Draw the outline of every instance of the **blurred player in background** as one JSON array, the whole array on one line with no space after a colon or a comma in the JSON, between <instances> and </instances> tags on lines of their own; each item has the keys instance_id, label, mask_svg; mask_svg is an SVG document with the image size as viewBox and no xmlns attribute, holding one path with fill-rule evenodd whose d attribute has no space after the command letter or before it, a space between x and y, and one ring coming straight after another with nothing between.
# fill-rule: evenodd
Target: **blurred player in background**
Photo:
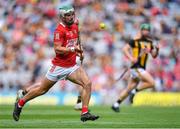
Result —
<instances>
[{"instance_id":1,"label":"blurred player in background","mask_svg":"<svg viewBox=\"0 0 180 129\"><path fill-rule=\"evenodd\" d=\"M98 119L99 117L100 116L93 115L88 112L88 107L91 94L91 85L92 85L90 80L84 69L76 64L76 56L78 55L82 55L82 52L81 47L78 42L79 37L79 33L78 26L75 22L75 14L74 9L71 5L67 5L60 8L60 21L54 33L54 48L56 55L56 57L52 60L52 64L49 69L46 75L42 80L40 83L35 84L35 86L30 86L29 90L27 90L24 96L16 101L13 113L13 117L15 121L18 121L20 116L21 111L26 102L27 102L32 99L44 94L59 80L66 79L72 82L81 86L82 86L82 91L81 95L82 99L82 104L81 121L94 120Z\"/></svg>"},{"instance_id":2,"label":"blurred player in background","mask_svg":"<svg viewBox=\"0 0 180 129\"><path fill-rule=\"evenodd\" d=\"M130 42L123 47L123 51L125 55L131 61L132 65L130 69L130 77L128 81L128 85L120 94L120 96L118 100L113 104L112 108L115 112L119 112L120 111L119 108L122 101L129 95L130 95L130 99L132 103L134 96L136 92L149 88L153 88L155 84L153 77L150 75L148 71L146 71L146 64L148 57L149 52L151 54L153 58L156 58L158 55L159 47L154 45L150 36L151 25L145 23L141 25L140 29L140 35L138 38L128 41ZM132 50L132 54L131 55L130 50Z\"/></svg>"}]
</instances>

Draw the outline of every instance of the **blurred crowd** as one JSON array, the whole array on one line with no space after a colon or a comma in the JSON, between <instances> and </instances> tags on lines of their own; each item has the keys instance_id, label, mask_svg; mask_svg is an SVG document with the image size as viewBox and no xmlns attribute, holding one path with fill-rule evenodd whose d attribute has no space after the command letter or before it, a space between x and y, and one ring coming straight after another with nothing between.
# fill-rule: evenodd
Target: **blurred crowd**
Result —
<instances>
[{"instance_id":1,"label":"blurred crowd","mask_svg":"<svg viewBox=\"0 0 180 129\"><path fill-rule=\"evenodd\" d=\"M157 91L180 91L180 0L94 0L13 0L1 0L0 3L0 91L8 92L12 92L38 81L44 76L52 59L55 54L53 48L53 32L59 21L58 12L58 7L59 7L65 4L72 4L76 10L76 17L79 19L81 32L81 41L84 47L85 57L83 65L91 79L93 83L93 91L101 94L105 96L108 95L118 94L121 89L126 86L127 82L128 72L123 79L116 83L115 81L123 71L124 68L130 65L127 59L123 54L121 49L130 38L134 38L138 33L140 24L147 22L152 25L152 34L157 38L154 38L154 42L160 44L160 53L159 57L155 59L149 58L147 69L152 74L156 81L156 87L152 90ZM68 86L73 84L65 81L64 81L59 81L51 91L54 92L58 91L77 92L76 86ZM102 22L106 23L106 29L103 30L99 28L99 23Z\"/></svg>"}]
</instances>

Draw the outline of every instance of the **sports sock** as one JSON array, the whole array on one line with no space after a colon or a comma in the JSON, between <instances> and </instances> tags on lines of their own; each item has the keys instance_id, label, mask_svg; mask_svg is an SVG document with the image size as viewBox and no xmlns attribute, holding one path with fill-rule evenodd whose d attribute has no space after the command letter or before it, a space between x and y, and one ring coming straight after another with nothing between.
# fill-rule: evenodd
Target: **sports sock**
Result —
<instances>
[{"instance_id":1,"label":"sports sock","mask_svg":"<svg viewBox=\"0 0 180 129\"><path fill-rule=\"evenodd\" d=\"M123 101L119 99L117 101L118 105L119 104Z\"/></svg>"},{"instance_id":2,"label":"sports sock","mask_svg":"<svg viewBox=\"0 0 180 129\"><path fill-rule=\"evenodd\" d=\"M24 89L22 93L23 95L27 94L26 88L25 90Z\"/></svg>"},{"instance_id":3,"label":"sports sock","mask_svg":"<svg viewBox=\"0 0 180 129\"><path fill-rule=\"evenodd\" d=\"M136 88L134 89L129 93L132 94L130 93L135 94L139 91L137 88Z\"/></svg>"},{"instance_id":4,"label":"sports sock","mask_svg":"<svg viewBox=\"0 0 180 129\"><path fill-rule=\"evenodd\" d=\"M84 114L88 112L88 107L87 106L83 106L82 109L81 115L82 114Z\"/></svg>"},{"instance_id":5,"label":"sports sock","mask_svg":"<svg viewBox=\"0 0 180 129\"><path fill-rule=\"evenodd\" d=\"M79 94L77 101L77 103L81 103L81 96Z\"/></svg>"},{"instance_id":6,"label":"sports sock","mask_svg":"<svg viewBox=\"0 0 180 129\"><path fill-rule=\"evenodd\" d=\"M135 89L137 93L138 91L140 90L136 88L137 89Z\"/></svg>"},{"instance_id":7,"label":"sports sock","mask_svg":"<svg viewBox=\"0 0 180 129\"><path fill-rule=\"evenodd\" d=\"M27 91L25 90L24 89L22 93L23 95L27 94Z\"/></svg>"},{"instance_id":8,"label":"sports sock","mask_svg":"<svg viewBox=\"0 0 180 129\"><path fill-rule=\"evenodd\" d=\"M119 99L112 105L115 107L119 107L121 102L123 102Z\"/></svg>"},{"instance_id":9,"label":"sports sock","mask_svg":"<svg viewBox=\"0 0 180 129\"><path fill-rule=\"evenodd\" d=\"M128 93L130 94L135 94L136 93L136 89L133 89L133 90Z\"/></svg>"},{"instance_id":10,"label":"sports sock","mask_svg":"<svg viewBox=\"0 0 180 129\"><path fill-rule=\"evenodd\" d=\"M18 102L18 105L20 108L24 106L25 102L24 99L20 99Z\"/></svg>"},{"instance_id":11,"label":"sports sock","mask_svg":"<svg viewBox=\"0 0 180 129\"><path fill-rule=\"evenodd\" d=\"M117 107L115 108L119 107L120 104L116 102L113 104L113 107Z\"/></svg>"}]
</instances>

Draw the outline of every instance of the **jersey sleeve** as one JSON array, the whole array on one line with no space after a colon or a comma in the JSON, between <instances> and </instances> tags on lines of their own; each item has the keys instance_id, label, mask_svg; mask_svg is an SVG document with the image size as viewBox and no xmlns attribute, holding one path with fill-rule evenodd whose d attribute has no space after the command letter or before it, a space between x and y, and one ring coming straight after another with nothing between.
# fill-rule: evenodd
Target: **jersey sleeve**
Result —
<instances>
[{"instance_id":1,"label":"jersey sleeve","mask_svg":"<svg viewBox=\"0 0 180 129\"><path fill-rule=\"evenodd\" d=\"M135 43L133 39L132 39L127 43L132 47L136 46L134 45Z\"/></svg>"},{"instance_id":2,"label":"jersey sleeve","mask_svg":"<svg viewBox=\"0 0 180 129\"><path fill-rule=\"evenodd\" d=\"M57 30L54 32L54 43L63 43L64 39L64 35L63 31Z\"/></svg>"}]
</instances>

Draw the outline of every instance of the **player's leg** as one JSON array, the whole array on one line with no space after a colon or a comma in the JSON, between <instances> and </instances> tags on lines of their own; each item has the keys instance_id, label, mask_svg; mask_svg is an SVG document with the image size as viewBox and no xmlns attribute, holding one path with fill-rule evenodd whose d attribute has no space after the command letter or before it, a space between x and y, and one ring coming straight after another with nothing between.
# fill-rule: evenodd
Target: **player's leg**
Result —
<instances>
[{"instance_id":1,"label":"player's leg","mask_svg":"<svg viewBox=\"0 0 180 129\"><path fill-rule=\"evenodd\" d=\"M71 74L69 75L67 79L81 86L82 86L83 90L82 88L82 92L81 96L82 94L81 98L82 97L83 106L86 106L87 107L89 103L91 92L91 82L88 77L86 73L85 72L82 67L79 67L78 69Z\"/></svg>"},{"instance_id":2,"label":"player's leg","mask_svg":"<svg viewBox=\"0 0 180 129\"><path fill-rule=\"evenodd\" d=\"M78 97L76 103L74 107L75 110L81 110L82 108L82 97L81 99L82 89L83 89L82 86L76 85L78 86L78 90L79 92ZM78 66L82 66L81 65L80 55L79 55L77 56L76 57L76 62Z\"/></svg>"},{"instance_id":3,"label":"player's leg","mask_svg":"<svg viewBox=\"0 0 180 129\"><path fill-rule=\"evenodd\" d=\"M132 105L133 103L133 101L136 93L138 92L137 87L136 88L132 90L129 94L129 101Z\"/></svg>"},{"instance_id":4,"label":"player's leg","mask_svg":"<svg viewBox=\"0 0 180 129\"><path fill-rule=\"evenodd\" d=\"M128 86L124 89L122 91L120 94L119 99L112 105L112 109L116 112L119 112L120 111L119 108L122 101L129 95L130 91L136 87L138 82L140 82L138 80L130 77L128 82Z\"/></svg>"},{"instance_id":5,"label":"player's leg","mask_svg":"<svg viewBox=\"0 0 180 129\"><path fill-rule=\"evenodd\" d=\"M48 79L45 76L44 80L43 78L40 84L39 82L37 86L37 83L36 86L31 86L30 90L29 91L25 96L21 98L17 101L16 100L15 105L13 113L13 117L15 121L18 121L19 119L22 108L26 102L27 102L32 99L45 93L57 82L53 81L52 81Z\"/></svg>"},{"instance_id":6,"label":"player's leg","mask_svg":"<svg viewBox=\"0 0 180 129\"><path fill-rule=\"evenodd\" d=\"M79 94L77 100L77 101L74 107L75 110L81 110L82 108L82 100L81 96L83 88L82 87L78 85Z\"/></svg>"},{"instance_id":7,"label":"player's leg","mask_svg":"<svg viewBox=\"0 0 180 129\"><path fill-rule=\"evenodd\" d=\"M91 86L92 84L88 76L82 67L79 67L79 68L68 76L67 79L81 86L82 86L82 91L81 95L82 99L82 106L81 121L94 120L98 119L100 117L98 116L93 115L88 112L88 107L90 99L91 93Z\"/></svg>"},{"instance_id":8,"label":"player's leg","mask_svg":"<svg viewBox=\"0 0 180 129\"><path fill-rule=\"evenodd\" d=\"M130 92L129 99L132 104L133 102L133 100L136 93L142 90L149 88L153 88L155 84L153 77L146 71L141 69L137 71L137 72L139 76L140 82L137 87Z\"/></svg>"},{"instance_id":9,"label":"player's leg","mask_svg":"<svg viewBox=\"0 0 180 129\"><path fill-rule=\"evenodd\" d=\"M24 94L26 94L33 88L38 86L39 85L39 81L38 83L36 83L22 90L23 89L18 90L17 94L16 101L20 99L20 98L24 98L22 97L26 95ZM79 86L78 89L79 92L76 103L74 107L75 110L81 110L82 108L82 102L81 97L82 87L78 85Z\"/></svg>"},{"instance_id":10,"label":"player's leg","mask_svg":"<svg viewBox=\"0 0 180 129\"><path fill-rule=\"evenodd\" d=\"M137 91L139 91L149 88L153 88L155 86L155 82L152 76L146 71L145 71L141 74L140 72L141 76L140 77L141 81L138 86L137 89Z\"/></svg>"},{"instance_id":11,"label":"player's leg","mask_svg":"<svg viewBox=\"0 0 180 129\"><path fill-rule=\"evenodd\" d=\"M27 88L22 89L18 90L16 98L16 102L17 101L25 96L32 88L37 87L41 84L40 83L41 82L36 83L27 87Z\"/></svg>"}]
</instances>

